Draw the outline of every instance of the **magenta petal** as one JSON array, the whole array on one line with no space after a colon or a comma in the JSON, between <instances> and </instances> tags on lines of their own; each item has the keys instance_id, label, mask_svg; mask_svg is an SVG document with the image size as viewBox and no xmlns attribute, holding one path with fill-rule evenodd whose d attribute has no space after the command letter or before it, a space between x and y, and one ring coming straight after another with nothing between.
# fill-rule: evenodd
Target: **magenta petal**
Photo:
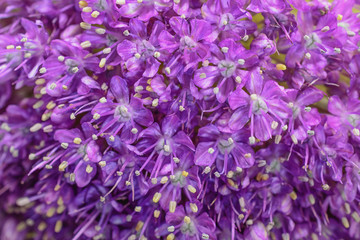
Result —
<instances>
[{"instance_id":1,"label":"magenta petal","mask_svg":"<svg viewBox=\"0 0 360 240\"><path fill-rule=\"evenodd\" d=\"M118 76L114 76L111 80L110 85L111 92L112 92L118 103L128 103L129 101L129 90L127 86L127 82L122 78Z\"/></svg>"},{"instance_id":2,"label":"magenta petal","mask_svg":"<svg viewBox=\"0 0 360 240\"><path fill-rule=\"evenodd\" d=\"M194 81L195 85L201 88L208 88L213 86L215 82L219 80L220 76L220 73L218 68L214 66L207 66L209 67L204 67L200 69L195 72Z\"/></svg>"},{"instance_id":3,"label":"magenta petal","mask_svg":"<svg viewBox=\"0 0 360 240\"><path fill-rule=\"evenodd\" d=\"M91 179L95 176L97 171L97 167L95 163L89 162L80 161L76 167L74 171L75 175L75 181L78 187L84 187L90 183ZM91 172L89 171L91 168Z\"/></svg>"},{"instance_id":4,"label":"magenta petal","mask_svg":"<svg viewBox=\"0 0 360 240\"><path fill-rule=\"evenodd\" d=\"M136 44L130 41L125 39L124 41L120 43L117 47L117 52L119 55L123 60L127 60L132 57L137 53Z\"/></svg>"},{"instance_id":5,"label":"magenta petal","mask_svg":"<svg viewBox=\"0 0 360 240\"><path fill-rule=\"evenodd\" d=\"M78 129L73 129L69 130L61 129L62 130L57 130L54 134L54 139L59 142L62 143L73 143L74 139L77 138L83 138L83 136L82 132Z\"/></svg>"},{"instance_id":6,"label":"magenta petal","mask_svg":"<svg viewBox=\"0 0 360 240\"><path fill-rule=\"evenodd\" d=\"M218 151L216 147L214 142L200 142L197 147L196 150L194 160L196 165L203 166L211 166L214 162L218 154ZM209 153L209 148L213 148L214 152L213 153Z\"/></svg>"},{"instance_id":7,"label":"magenta petal","mask_svg":"<svg viewBox=\"0 0 360 240\"><path fill-rule=\"evenodd\" d=\"M240 107L248 105L250 99L248 94L242 89L241 88L237 88L236 90L229 95L228 100L229 104L231 109L234 110Z\"/></svg>"},{"instance_id":8,"label":"magenta petal","mask_svg":"<svg viewBox=\"0 0 360 240\"><path fill-rule=\"evenodd\" d=\"M248 80L246 84L246 88L250 91L251 94L261 94L263 87L263 78L259 72L258 70L253 70L250 75L250 79Z\"/></svg>"},{"instance_id":9,"label":"magenta petal","mask_svg":"<svg viewBox=\"0 0 360 240\"><path fill-rule=\"evenodd\" d=\"M174 31L174 32L180 36L188 36L190 35L190 31L188 22L184 19L180 17L172 17L169 22L171 27Z\"/></svg>"},{"instance_id":10,"label":"magenta petal","mask_svg":"<svg viewBox=\"0 0 360 240\"><path fill-rule=\"evenodd\" d=\"M242 129L244 126L249 120L249 107L247 106L241 106L243 107L239 107L232 115L229 121L229 127L234 131Z\"/></svg>"},{"instance_id":11,"label":"magenta petal","mask_svg":"<svg viewBox=\"0 0 360 240\"><path fill-rule=\"evenodd\" d=\"M179 131L176 135L172 137L175 143L182 145L183 145L189 148L190 150L195 151L195 147L192 141L189 136L184 133L183 131Z\"/></svg>"}]
</instances>

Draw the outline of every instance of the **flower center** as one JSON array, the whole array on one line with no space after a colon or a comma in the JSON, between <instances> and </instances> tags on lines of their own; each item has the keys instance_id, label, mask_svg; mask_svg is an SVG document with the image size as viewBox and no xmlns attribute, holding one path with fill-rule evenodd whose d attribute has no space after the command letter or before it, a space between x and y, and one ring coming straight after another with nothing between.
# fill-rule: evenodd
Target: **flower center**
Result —
<instances>
[{"instance_id":1,"label":"flower center","mask_svg":"<svg viewBox=\"0 0 360 240\"><path fill-rule=\"evenodd\" d=\"M119 118L118 121L121 122L125 122L130 120L131 119L131 115L128 108L124 105L121 105L117 107L115 111L114 116L115 117Z\"/></svg>"},{"instance_id":2,"label":"flower center","mask_svg":"<svg viewBox=\"0 0 360 240\"><path fill-rule=\"evenodd\" d=\"M218 143L218 147L219 151L223 154L225 154L225 152L230 153L231 151L234 147L234 142L232 138L228 138L227 140L225 139L220 140Z\"/></svg>"},{"instance_id":3,"label":"flower center","mask_svg":"<svg viewBox=\"0 0 360 240\"><path fill-rule=\"evenodd\" d=\"M227 78L232 76L236 69L236 64L234 62L225 60L222 60L218 65L218 67L220 70L223 77Z\"/></svg>"},{"instance_id":4,"label":"flower center","mask_svg":"<svg viewBox=\"0 0 360 240\"><path fill-rule=\"evenodd\" d=\"M268 108L267 105L263 99L259 96L255 94L251 94L250 99L251 97L252 103L252 110L253 114L261 114L262 112L262 111L266 113L268 112Z\"/></svg>"},{"instance_id":5,"label":"flower center","mask_svg":"<svg viewBox=\"0 0 360 240\"><path fill-rule=\"evenodd\" d=\"M184 50L186 48L190 49L195 48L197 44L196 43L192 38L188 36L185 36L181 38L180 42L181 46Z\"/></svg>"}]
</instances>

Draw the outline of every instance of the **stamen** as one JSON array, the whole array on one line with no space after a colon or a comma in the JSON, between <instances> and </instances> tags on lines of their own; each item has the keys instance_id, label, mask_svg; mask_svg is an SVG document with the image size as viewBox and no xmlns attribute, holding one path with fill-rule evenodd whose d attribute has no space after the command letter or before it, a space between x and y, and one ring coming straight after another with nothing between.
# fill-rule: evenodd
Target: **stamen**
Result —
<instances>
[{"instance_id":1,"label":"stamen","mask_svg":"<svg viewBox=\"0 0 360 240\"><path fill-rule=\"evenodd\" d=\"M93 170L93 166L92 168L91 165L87 165L86 170L86 171L89 175Z\"/></svg>"},{"instance_id":2,"label":"stamen","mask_svg":"<svg viewBox=\"0 0 360 240\"><path fill-rule=\"evenodd\" d=\"M213 154L215 151L211 146L208 150L209 155L210 154Z\"/></svg>"},{"instance_id":3,"label":"stamen","mask_svg":"<svg viewBox=\"0 0 360 240\"><path fill-rule=\"evenodd\" d=\"M124 0L116 0L116 4L121 5L125 5L126 3L126 1Z\"/></svg>"},{"instance_id":4,"label":"stamen","mask_svg":"<svg viewBox=\"0 0 360 240\"><path fill-rule=\"evenodd\" d=\"M283 71L287 69L286 65L282 64L277 64L276 67L277 70L279 70Z\"/></svg>"},{"instance_id":5,"label":"stamen","mask_svg":"<svg viewBox=\"0 0 360 240\"><path fill-rule=\"evenodd\" d=\"M176 157L173 157L173 161L176 163L179 163L180 161L180 159Z\"/></svg>"},{"instance_id":6,"label":"stamen","mask_svg":"<svg viewBox=\"0 0 360 240\"><path fill-rule=\"evenodd\" d=\"M155 59L156 58L159 58L161 54L159 54L161 53L156 51L154 54Z\"/></svg>"},{"instance_id":7,"label":"stamen","mask_svg":"<svg viewBox=\"0 0 360 240\"><path fill-rule=\"evenodd\" d=\"M352 131L353 134L358 137L360 136L360 130L358 128L354 128Z\"/></svg>"},{"instance_id":8,"label":"stamen","mask_svg":"<svg viewBox=\"0 0 360 240\"><path fill-rule=\"evenodd\" d=\"M192 185L188 185L187 188L191 193L196 193L196 187L195 189Z\"/></svg>"},{"instance_id":9,"label":"stamen","mask_svg":"<svg viewBox=\"0 0 360 240\"><path fill-rule=\"evenodd\" d=\"M171 69L168 67L166 67L165 70L166 73L169 74L171 73Z\"/></svg>"},{"instance_id":10,"label":"stamen","mask_svg":"<svg viewBox=\"0 0 360 240\"><path fill-rule=\"evenodd\" d=\"M68 143L63 142L62 144L61 142L61 146L63 149L67 149L69 145Z\"/></svg>"},{"instance_id":11,"label":"stamen","mask_svg":"<svg viewBox=\"0 0 360 240\"><path fill-rule=\"evenodd\" d=\"M168 178L169 177L165 176L161 178L160 183L163 184L167 183L168 182Z\"/></svg>"},{"instance_id":12,"label":"stamen","mask_svg":"<svg viewBox=\"0 0 360 240\"><path fill-rule=\"evenodd\" d=\"M308 51L305 55L305 58L309 60L311 59L311 55Z\"/></svg>"},{"instance_id":13,"label":"stamen","mask_svg":"<svg viewBox=\"0 0 360 240\"><path fill-rule=\"evenodd\" d=\"M77 137L77 139L76 137L73 141L74 143L79 145L80 143L81 145L82 140L81 139Z\"/></svg>"},{"instance_id":14,"label":"stamen","mask_svg":"<svg viewBox=\"0 0 360 240\"><path fill-rule=\"evenodd\" d=\"M183 112L185 109L181 104L179 107L179 111Z\"/></svg>"},{"instance_id":15,"label":"stamen","mask_svg":"<svg viewBox=\"0 0 360 240\"><path fill-rule=\"evenodd\" d=\"M106 29L101 28L97 28L96 30L95 28L95 32L100 35L102 35L106 33Z\"/></svg>"},{"instance_id":16,"label":"stamen","mask_svg":"<svg viewBox=\"0 0 360 240\"><path fill-rule=\"evenodd\" d=\"M131 131L133 134L137 134L138 133L138 129L136 128L132 128Z\"/></svg>"},{"instance_id":17,"label":"stamen","mask_svg":"<svg viewBox=\"0 0 360 240\"><path fill-rule=\"evenodd\" d=\"M170 213L174 213L176 209L177 203L174 201L170 201L169 206L169 211Z\"/></svg>"},{"instance_id":18,"label":"stamen","mask_svg":"<svg viewBox=\"0 0 360 240\"><path fill-rule=\"evenodd\" d=\"M153 214L155 218L159 218L160 214L160 211L158 210L154 210L154 214Z\"/></svg>"},{"instance_id":19,"label":"stamen","mask_svg":"<svg viewBox=\"0 0 360 240\"><path fill-rule=\"evenodd\" d=\"M160 194L162 193L156 192L153 197L153 199L152 199L154 203L158 203L162 195Z\"/></svg>"},{"instance_id":20,"label":"stamen","mask_svg":"<svg viewBox=\"0 0 360 240\"><path fill-rule=\"evenodd\" d=\"M171 233L175 231L175 227L173 226L169 226L168 228L167 226L167 231Z\"/></svg>"},{"instance_id":21,"label":"stamen","mask_svg":"<svg viewBox=\"0 0 360 240\"><path fill-rule=\"evenodd\" d=\"M96 113L93 115L93 119L96 120L97 120L101 117L100 114Z\"/></svg>"},{"instance_id":22,"label":"stamen","mask_svg":"<svg viewBox=\"0 0 360 240\"><path fill-rule=\"evenodd\" d=\"M80 25L80 27L86 30L90 30L91 28L91 24L85 22L81 22Z\"/></svg>"},{"instance_id":23,"label":"stamen","mask_svg":"<svg viewBox=\"0 0 360 240\"><path fill-rule=\"evenodd\" d=\"M30 132L36 132L42 128L42 124L38 123L37 123L30 128Z\"/></svg>"},{"instance_id":24,"label":"stamen","mask_svg":"<svg viewBox=\"0 0 360 240\"><path fill-rule=\"evenodd\" d=\"M219 93L219 89L220 88L217 87L213 88L213 90L214 94L218 94Z\"/></svg>"},{"instance_id":25,"label":"stamen","mask_svg":"<svg viewBox=\"0 0 360 240\"><path fill-rule=\"evenodd\" d=\"M156 183L157 185L157 178L152 178L151 181L151 183L155 185Z\"/></svg>"},{"instance_id":26,"label":"stamen","mask_svg":"<svg viewBox=\"0 0 360 240\"><path fill-rule=\"evenodd\" d=\"M227 53L229 49L228 47L222 47L221 50L223 53Z\"/></svg>"},{"instance_id":27,"label":"stamen","mask_svg":"<svg viewBox=\"0 0 360 240\"><path fill-rule=\"evenodd\" d=\"M192 222L191 221L190 217L186 216L184 218L184 222L188 224Z\"/></svg>"},{"instance_id":28,"label":"stamen","mask_svg":"<svg viewBox=\"0 0 360 240\"><path fill-rule=\"evenodd\" d=\"M166 240L174 240L175 239L175 235L173 233L169 233L171 234L167 235Z\"/></svg>"},{"instance_id":29,"label":"stamen","mask_svg":"<svg viewBox=\"0 0 360 240\"><path fill-rule=\"evenodd\" d=\"M278 122L274 121L271 123L271 127L274 131L278 126Z\"/></svg>"},{"instance_id":30,"label":"stamen","mask_svg":"<svg viewBox=\"0 0 360 240\"><path fill-rule=\"evenodd\" d=\"M198 208L196 204L194 203L190 203L190 210L191 208L192 212L197 213L198 212Z\"/></svg>"},{"instance_id":31,"label":"stamen","mask_svg":"<svg viewBox=\"0 0 360 240\"><path fill-rule=\"evenodd\" d=\"M139 53L137 53L133 56L135 56L135 58L139 59L141 56Z\"/></svg>"},{"instance_id":32,"label":"stamen","mask_svg":"<svg viewBox=\"0 0 360 240\"><path fill-rule=\"evenodd\" d=\"M328 26L326 26L321 29L322 32L326 32L330 30L330 27Z\"/></svg>"},{"instance_id":33,"label":"stamen","mask_svg":"<svg viewBox=\"0 0 360 240\"><path fill-rule=\"evenodd\" d=\"M275 138L275 144L279 144L282 138L282 136L280 135L276 135Z\"/></svg>"},{"instance_id":34,"label":"stamen","mask_svg":"<svg viewBox=\"0 0 360 240\"><path fill-rule=\"evenodd\" d=\"M199 77L203 79L204 78L206 78L206 74L205 73L201 73Z\"/></svg>"},{"instance_id":35,"label":"stamen","mask_svg":"<svg viewBox=\"0 0 360 240\"><path fill-rule=\"evenodd\" d=\"M239 59L238 62L239 65L244 65L245 64L245 60L243 59Z\"/></svg>"},{"instance_id":36,"label":"stamen","mask_svg":"<svg viewBox=\"0 0 360 240\"><path fill-rule=\"evenodd\" d=\"M342 53L341 52L341 49L339 48L334 48L334 52L338 54Z\"/></svg>"},{"instance_id":37,"label":"stamen","mask_svg":"<svg viewBox=\"0 0 360 240\"><path fill-rule=\"evenodd\" d=\"M63 161L63 163L62 161L58 168L59 171L65 171L66 167L67 169L68 163L67 161Z\"/></svg>"},{"instance_id":38,"label":"stamen","mask_svg":"<svg viewBox=\"0 0 360 240\"><path fill-rule=\"evenodd\" d=\"M297 199L297 195L296 192L293 191L289 194L291 199L295 201Z\"/></svg>"},{"instance_id":39,"label":"stamen","mask_svg":"<svg viewBox=\"0 0 360 240\"><path fill-rule=\"evenodd\" d=\"M97 18L100 14L101 13L97 11L93 11L91 15L93 18Z\"/></svg>"},{"instance_id":40,"label":"stamen","mask_svg":"<svg viewBox=\"0 0 360 240\"><path fill-rule=\"evenodd\" d=\"M356 222L359 223L360 221L360 217L358 213L357 212L353 212L351 215Z\"/></svg>"},{"instance_id":41,"label":"stamen","mask_svg":"<svg viewBox=\"0 0 360 240\"><path fill-rule=\"evenodd\" d=\"M337 16L337 20L340 21L343 19L343 15L339 14Z\"/></svg>"},{"instance_id":42,"label":"stamen","mask_svg":"<svg viewBox=\"0 0 360 240\"><path fill-rule=\"evenodd\" d=\"M207 167L205 167L204 171L202 172L206 174L210 173L211 169L208 165Z\"/></svg>"},{"instance_id":43,"label":"stamen","mask_svg":"<svg viewBox=\"0 0 360 240\"><path fill-rule=\"evenodd\" d=\"M135 208L135 212L141 212L142 208L141 206L136 206Z\"/></svg>"},{"instance_id":44,"label":"stamen","mask_svg":"<svg viewBox=\"0 0 360 240\"><path fill-rule=\"evenodd\" d=\"M250 137L249 138L249 144L251 145L255 144L255 138L256 137L252 136Z\"/></svg>"},{"instance_id":45,"label":"stamen","mask_svg":"<svg viewBox=\"0 0 360 240\"><path fill-rule=\"evenodd\" d=\"M341 222L342 220L342 223L345 228L349 228L350 226L348 219L346 217L342 217Z\"/></svg>"},{"instance_id":46,"label":"stamen","mask_svg":"<svg viewBox=\"0 0 360 240\"><path fill-rule=\"evenodd\" d=\"M103 68L105 66L107 59L106 58L102 58L100 61L99 66L101 68Z\"/></svg>"},{"instance_id":47,"label":"stamen","mask_svg":"<svg viewBox=\"0 0 360 240\"><path fill-rule=\"evenodd\" d=\"M85 7L81 10L84 12L88 13L92 12L92 8L87 6L88 7Z\"/></svg>"},{"instance_id":48,"label":"stamen","mask_svg":"<svg viewBox=\"0 0 360 240\"><path fill-rule=\"evenodd\" d=\"M39 69L39 72L42 74L46 73L47 69L44 67L43 67Z\"/></svg>"},{"instance_id":49,"label":"stamen","mask_svg":"<svg viewBox=\"0 0 360 240\"><path fill-rule=\"evenodd\" d=\"M235 81L240 84L241 84L242 80L240 76L236 76Z\"/></svg>"},{"instance_id":50,"label":"stamen","mask_svg":"<svg viewBox=\"0 0 360 240\"><path fill-rule=\"evenodd\" d=\"M123 35L128 36L130 35L130 32L127 30L126 29L123 33Z\"/></svg>"}]
</instances>

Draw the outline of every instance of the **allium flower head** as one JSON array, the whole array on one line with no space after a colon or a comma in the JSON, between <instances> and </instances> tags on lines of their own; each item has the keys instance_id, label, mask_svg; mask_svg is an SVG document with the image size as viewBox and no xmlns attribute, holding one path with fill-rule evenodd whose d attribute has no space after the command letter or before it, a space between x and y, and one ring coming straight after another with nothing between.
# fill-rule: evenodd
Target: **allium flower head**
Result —
<instances>
[{"instance_id":1,"label":"allium flower head","mask_svg":"<svg viewBox=\"0 0 360 240\"><path fill-rule=\"evenodd\" d=\"M0 191L0 239L94 239L145 240L166 239L221 240L360 239L360 81L360 0L75 0L2 0L0 5Z\"/></svg>"}]
</instances>

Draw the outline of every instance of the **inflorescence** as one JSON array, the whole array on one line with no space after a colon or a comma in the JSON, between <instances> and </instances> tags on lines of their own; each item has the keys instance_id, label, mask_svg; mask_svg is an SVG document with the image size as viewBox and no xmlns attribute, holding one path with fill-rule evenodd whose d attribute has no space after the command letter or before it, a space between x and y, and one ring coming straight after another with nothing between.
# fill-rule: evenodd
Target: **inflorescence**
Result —
<instances>
[{"instance_id":1,"label":"inflorescence","mask_svg":"<svg viewBox=\"0 0 360 240\"><path fill-rule=\"evenodd\" d=\"M0 240L43 239L191 240L344 239L360 239L360 0L138 0L1 0L0 5L0 203Z\"/></svg>"}]
</instances>

